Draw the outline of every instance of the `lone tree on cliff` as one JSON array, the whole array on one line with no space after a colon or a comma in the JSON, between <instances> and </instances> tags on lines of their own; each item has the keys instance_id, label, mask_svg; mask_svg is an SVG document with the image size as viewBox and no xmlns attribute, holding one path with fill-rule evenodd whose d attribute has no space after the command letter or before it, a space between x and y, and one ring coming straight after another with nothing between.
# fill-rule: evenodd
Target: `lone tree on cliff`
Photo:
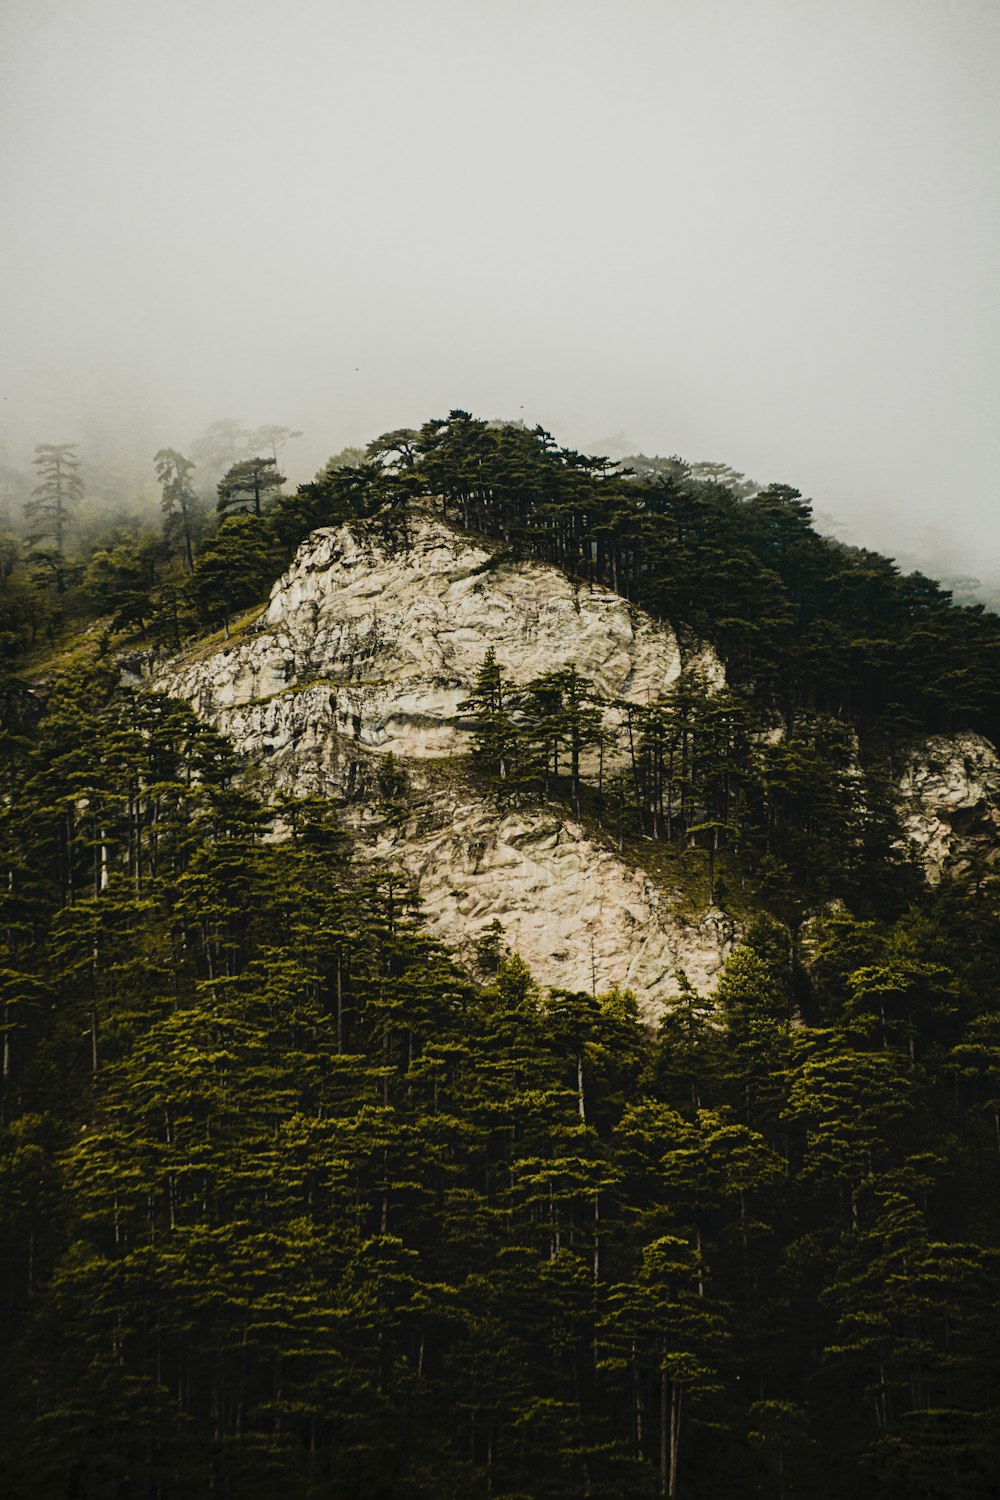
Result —
<instances>
[{"instance_id":1,"label":"lone tree on cliff","mask_svg":"<svg viewBox=\"0 0 1000 1500\"><path fill-rule=\"evenodd\" d=\"M279 490L286 478L278 472L275 459L256 456L232 465L218 484L218 509L221 514L228 515L252 509L257 518L261 515L263 501L273 492Z\"/></svg>"}]
</instances>

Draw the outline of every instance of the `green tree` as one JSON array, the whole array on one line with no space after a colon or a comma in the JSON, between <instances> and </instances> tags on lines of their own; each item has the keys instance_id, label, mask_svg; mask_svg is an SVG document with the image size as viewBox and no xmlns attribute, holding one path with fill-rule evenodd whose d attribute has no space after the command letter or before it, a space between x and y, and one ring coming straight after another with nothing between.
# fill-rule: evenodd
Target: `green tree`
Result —
<instances>
[{"instance_id":1,"label":"green tree","mask_svg":"<svg viewBox=\"0 0 1000 1500\"><path fill-rule=\"evenodd\" d=\"M158 451L154 458L156 474L161 486L165 533L169 543L179 539L182 546L186 569L189 575L194 572L194 541L201 524L201 506L190 479L196 465L174 449L165 448Z\"/></svg>"},{"instance_id":2,"label":"green tree","mask_svg":"<svg viewBox=\"0 0 1000 1500\"><path fill-rule=\"evenodd\" d=\"M677 1493L682 1422L688 1404L696 1405L719 1388L718 1364L725 1342L725 1322L719 1311L699 1289L700 1266L689 1244L676 1236L664 1235L645 1246L639 1271L632 1281L618 1283L609 1290L606 1313L601 1325L601 1368L631 1377L636 1447L643 1445L643 1383L655 1385L657 1398L649 1423L658 1433L659 1493L671 1497Z\"/></svg>"},{"instance_id":3,"label":"green tree","mask_svg":"<svg viewBox=\"0 0 1000 1500\"><path fill-rule=\"evenodd\" d=\"M603 702L591 683L580 674L573 665L541 675L532 680L516 698L521 728L532 759L537 763L543 789L547 795L551 777L558 778L560 755L564 750L568 758L571 792L575 812L579 817L581 809L581 761L585 752L598 747L603 737Z\"/></svg>"},{"instance_id":4,"label":"green tree","mask_svg":"<svg viewBox=\"0 0 1000 1500\"><path fill-rule=\"evenodd\" d=\"M93 551L83 573L83 589L95 603L114 612L111 628L114 632L134 626L143 627L156 611L151 593L156 581L156 553L158 549L154 540L137 543L122 543Z\"/></svg>"},{"instance_id":5,"label":"green tree","mask_svg":"<svg viewBox=\"0 0 1000 1500\"><path fill-rule=\"evenodd\" d=\"M418 447L420 435L416 429L408 428L397 428L383 434L369 442L365 451L368 459L389 460L400 469L412 469L418 461Z\"/></svg>"},{"instance_id":6,"label":"green tree","mask_svg":"<svg viewBox=\"0 0 1000 1500\"><path fill-rule=\"evenodd\" d=\"M521 736L511 714L512 689L505 680L494 650L491 645L478 669L470 695L458 705L460 713L471 715L473 727L473 755L498 785L498 793L515 791L521 778Z\"/></svg>"},{"instance_id":7,"label":"green tree","mask_svg":"<svg viewBox=\"0 0 1000 1500\"><path fill-rule=\"evenodd\" d=\"M66 538L72 510L82 498L83 486L75 444L37 444L33 462L39 474L39 483L34 490L34 498L24 505L25 514L34 525L29 535L35 560L54 584L60 597L66 592L68 577L66 558Z\"/></svg>"},{"instance_id":8,"label":"green tree","mask_svg":"<svg viewBox=\"0 0 1000 1500\"><path fill-rule=\"evenodd\" d=\"M220 618L228 639L230 616L236 611L260 600L275 573L274 564L268 538L253 516L243 514L227 516L214 536L202 547L188 588L201 617L205 619Z\"/></svg>"},{"instance_id":9,"label":"green tree","mask_svg":"<svg viewBox=\"0 0 1000 1500\"><path fill-rule=\"evenodd\" d=\"M218 512L226 516L252 509L253 514L259 519L269 496L280 489L286 478L278 472L275 459L254 457L233 464L218 483Z\"/></svg>"},{"instance_id":10,"label":"green tree","mask_svg":"<svg viewBox=\"0 0 1000 1500\"><path fill-rule=\"evenodd\" d=\"M939 1500L986 1494L986 1475L994 1470L998 1448L985 1394L995 1362L991 1346L997 1331L997 1303L988 1286L996 1264L996 1253L974 1244L936 1241L928 1235L924 1217L909 1194L889 1183L874 1184L861 1232L851 1244L843 1267L826 1294L838 1317L835 1333L825 1353L826 1366L857 1391L868 1419L866 1464L888 1494L921 1493Z\"/></svg>"}]
</instances>

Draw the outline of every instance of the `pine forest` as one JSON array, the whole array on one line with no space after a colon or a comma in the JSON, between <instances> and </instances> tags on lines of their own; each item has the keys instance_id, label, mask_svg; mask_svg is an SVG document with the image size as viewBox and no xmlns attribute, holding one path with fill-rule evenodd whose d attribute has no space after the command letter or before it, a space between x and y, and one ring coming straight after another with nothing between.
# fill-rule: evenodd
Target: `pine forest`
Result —
<instances>
[{"instance_id":1,"label":"pine forest","mask_svg":"<svg viewBox=\"0 0 1000 1500\"><path fill-rule=\"evenodd\" d=\"M32 483L0 532L0 1492L20 1500L806 1500L985 1500L1000 1493L1000 831L984 803L931 873L900 812L900 777L948 744L1000 744L1000 617L878 554L821 535L804 496L783 483L758 488L727 467L638 454L620 463L562 448L546 430L453 412L334 457L310 482L291 487L281 472L289 428L264 428L231 464L165 447L151 457L162 513L93 520L84 445L41 444ZM403 758L344 741L361 768L351 795L292 794L270 783L236 738L156 680L172 661L206 662L253 637L272 586L315 532L340 528L402 559L423 516L484 551L483 571L549 568L581 598L611 596L676 642L679 668L662 693L614 702L574 655L517 681L498 633L459 696L465 752L439 767L502 819L548 810L733 932L724 965L707 989L677 964L650 1007L618 973L574 989L548 984L493 921L462 952L433 935L411 868L370 855L375 838L402 838L416 795Z\"/></svg>"}]
</instances>

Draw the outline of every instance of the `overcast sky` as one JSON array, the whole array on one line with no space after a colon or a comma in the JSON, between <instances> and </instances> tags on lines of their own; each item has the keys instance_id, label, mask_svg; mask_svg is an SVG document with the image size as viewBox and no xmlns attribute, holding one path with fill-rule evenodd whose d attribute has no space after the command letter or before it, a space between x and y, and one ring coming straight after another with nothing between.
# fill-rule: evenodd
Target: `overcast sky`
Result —
<instances>
[{"instance_id":1,"label":"overcast sky","mask_svg":"<svg viewBox=\"0 0 1000 1500\"><path fill-rule=\"evenodd\" d=\"M997 0L273 0L0 0L0 201L3 207L2 439L9 460L23 464L34 444L129 428L136 444L183 446L210 421L226 415L306 429L288 469L301 479L338 447L463 406L481 415L539 420L565 442L725 460L760 480L793 483L865 539L895 551L929 527L987 570L1000 550L1000 5Z\"/></svg>"}]
</instances>

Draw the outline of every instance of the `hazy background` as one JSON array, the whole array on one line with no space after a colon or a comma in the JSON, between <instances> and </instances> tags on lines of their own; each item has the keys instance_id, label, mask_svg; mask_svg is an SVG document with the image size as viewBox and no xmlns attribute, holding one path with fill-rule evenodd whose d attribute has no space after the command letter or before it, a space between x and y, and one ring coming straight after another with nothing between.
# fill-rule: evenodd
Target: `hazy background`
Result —
<instances>
[{"instance_id":1,"label":"hazy background","mask_svg":"<svg viewBox=\"0 0 1000 1500\"><path fill-rule=\"evenodd\" d=\"M79 441L81 460L101 452L127 486L151 485L153 450L188 443L221 416L304 429L284 457L290 478L305 479L335 449L463 405L481 416L536 419L577 447L725 460L759 480L797 484L846 536L919 560L932 571L1000 578L1000 277L1000 4L985 0L217 0L1 0L0 95L3 298L0 461L23 470L37 441Z\"/></svg>"}]
</instances>

